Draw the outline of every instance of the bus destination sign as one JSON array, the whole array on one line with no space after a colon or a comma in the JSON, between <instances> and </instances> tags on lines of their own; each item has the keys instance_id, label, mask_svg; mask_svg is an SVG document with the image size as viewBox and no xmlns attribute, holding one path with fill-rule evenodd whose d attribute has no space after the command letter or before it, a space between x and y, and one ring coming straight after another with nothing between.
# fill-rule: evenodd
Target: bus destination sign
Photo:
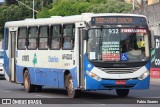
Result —
<instances>
[{"instance_id":1,"label":"bus destination sign","mask_svg":"<svg viewBox=\"0 0 160 107\"><path fill-rule=\"evenodd\" d=\"M96 25L147 25L147 21L146 20L144 17L138 17L124 16L103 16L99 17L92 17L91 19L91 23L93 26Z\"/></svg>"}]
</instances>

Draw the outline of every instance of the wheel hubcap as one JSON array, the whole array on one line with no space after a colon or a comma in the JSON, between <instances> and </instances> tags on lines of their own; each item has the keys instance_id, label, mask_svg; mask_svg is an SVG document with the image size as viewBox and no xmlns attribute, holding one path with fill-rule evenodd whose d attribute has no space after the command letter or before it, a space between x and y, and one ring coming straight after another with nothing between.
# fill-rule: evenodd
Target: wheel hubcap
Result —
<instances>
[{"instance_id":1,"label":"wheel hubcap","mask_svg":"<svg viewBox=\"0 0 160 107\"><path fill-rule=\"evenodd\" d=\"M27 89L29 85L28 80L28 76L29 75L25 74L24 84L26 89Z\"/></svg>"},{"instance_id":2,"label":"wheel hubcap","mask_svg":"<svg viewBox=\"0 0 160 107\"><path fill-rule=\"evenodd\" d=\"M68 86L69 93L73 93L73 82L71 78L69 81L69 88Z\"/></svg>"}]
</instances>

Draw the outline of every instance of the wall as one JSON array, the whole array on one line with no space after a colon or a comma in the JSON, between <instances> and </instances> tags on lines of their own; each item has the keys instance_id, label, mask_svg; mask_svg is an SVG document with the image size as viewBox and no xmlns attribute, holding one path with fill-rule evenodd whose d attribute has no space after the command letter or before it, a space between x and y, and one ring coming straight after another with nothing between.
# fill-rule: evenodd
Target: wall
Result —
<instances>
[{"instance_id":1,"label":"wall","mask_svg":"<svg viewBox=\"0 0 160 107\"><path fill-rule=\"evenodd\" d=\"M155 3L157 4L150 5L142 8L138 10L132 11L129 13L141 14L146 15L148 19L149 23L149 27L151 31L152 35L152 37L152 38L154 37L152 40L152 45L156 44L155 41L154 39L155 39L157 39L155 37L159 38L160 38L160 3ZM159 57L159 52L160 48L155 49L157 48L153 49L154 50L156 50L157 51L154 56L156 58L154 58L155 60L150 62L152 62L150 73L151 75L151 78L159 78L160 80L160 67L158 66L154 66L157 60L159 61L160 60ZM155 36L153 36L153 35L157 35ZM152 52L153 54L153 51ZM153 55L152 56L153 58Z\"/></svg>"},{"instance_id":2,"label":"wall","mask_svg":"<svg viewBox=\"0 0 160 107\"><path fill-rule=\"evenodd\" d=\"M154 35L160 35L160 3L156 3L156 4L151 5L143 7L143 8L133 11L129 12L131 13L140 14L146 15L148 19L149 23L149 26Z\"/></svg>"},{"instance_id":3,"label":"wall","mask_svg":"<svg viewBox=\"0 0 160 107\"><path fill-rule=\"evenodd\" d=\"M148 5L154 4L159 2L160 0L148 0Z\"/></svg>"}]
</instances>

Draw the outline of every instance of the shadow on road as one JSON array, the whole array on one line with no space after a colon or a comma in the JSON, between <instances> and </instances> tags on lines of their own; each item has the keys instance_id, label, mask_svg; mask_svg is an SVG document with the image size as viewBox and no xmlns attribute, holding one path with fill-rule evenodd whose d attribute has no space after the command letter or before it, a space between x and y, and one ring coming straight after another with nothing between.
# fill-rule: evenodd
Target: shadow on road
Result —
<instances>
[{"instance_id":1,"label":"shadow on road","mask_svg":"<svg viewBox=\"0 0 160 107\"><path fill-rule=\"evenodd\" d=\"M55 96L56 93L56 95L65 96L65 98L54 98L54 103L63 104L122 104L127 103L125 104L132 103L134 100L133 101L131 100L135 98L133 97L118 97L115 93L115 95L111 93L110 95L109 92L111 91L108 91L108 93L103 93L100 91L101 92L95 91L93 91L81 92L79 98L74 98L76 99L69 98L66 92L66 90L54 89L46 89L48 88L44 89L43 88L42 93L53 95L52 94ZM53 99L51 99L51 102L53 102Z\"/></svg>"},{"instance_id":2,"label":"shadow on road","mask_svg":"<svg viewBox=\"0 0 160 107\"><path fill-rule=\"evenodd\" d=\"M119 97L115 94L111 94L115 92L112 91L110 94L110 91L106 90L107 91L109 92L107 93L103 93L103 91L86 91L80 92L79 98L82 99L80 98L85 99L114 99L121 98ZM67 94L66 90L62 89L55 89L49 88L46 88L42 89L41 93L46 93L51 95L53 94L56 95L54 94L58 95L61 95L69 98ZM133 98L131 97L127 96L129 97L125 97L128 98Z\"/></svg>"},{"instance_id":3,"label":"shadow on road","mask_svg":"<svg viewBox=\"0 0 160 107\"><path fill-rule=\"evenodd\" d=\"M1 76L0 74L0 80L5 80L4 76Z\"/></svg>"}]
</instances>

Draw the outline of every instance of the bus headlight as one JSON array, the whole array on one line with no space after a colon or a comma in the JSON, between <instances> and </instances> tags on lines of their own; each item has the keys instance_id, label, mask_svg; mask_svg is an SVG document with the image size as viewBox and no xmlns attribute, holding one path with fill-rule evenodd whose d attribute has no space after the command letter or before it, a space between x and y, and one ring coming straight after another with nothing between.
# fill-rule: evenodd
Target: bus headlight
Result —
<instances>
[{"instance_id":1,"label":"bus headlight","mask_svg":"<svg viewBox=\"0 0 160 107\"><path fill-rule=\"evenodd\" d=\"M149 71L146 71L145 73L141 75L138 79L141 80L145 79L149 74Z\"/></svg>"},{"instance_id":2,"label":"bus headlight","mask_svg":"<svg viewBox=\"0 0 160 107\"><path fill-rule=\"evenodd\" d=\"M99 76L94 73L87 71L85 72L91 77L98 81L101 81L102 80Z\"/></svg>"}]
</instances>

